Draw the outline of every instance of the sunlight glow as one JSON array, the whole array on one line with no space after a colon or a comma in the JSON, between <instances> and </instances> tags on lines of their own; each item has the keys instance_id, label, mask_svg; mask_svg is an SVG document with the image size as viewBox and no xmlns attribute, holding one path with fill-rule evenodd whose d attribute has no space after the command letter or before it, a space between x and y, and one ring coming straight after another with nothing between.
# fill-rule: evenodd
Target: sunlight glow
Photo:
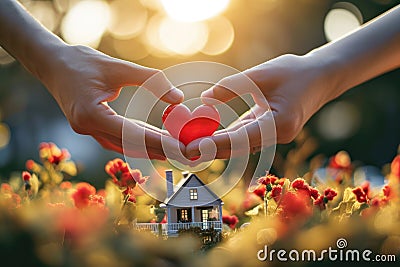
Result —
<instances>
[{"instance_id":1,"label":"sunlight glow","mask_svg":"<svg viewBox=\"0 0 400 267\"><path fill-rule=\"evenodd\" d=\"M139 2L128 0L117 0L110 3L111 15L111 20L108 29L113 36L114 37L120 39L129 39L138 35L142 31L146 24L147 20L147 9L142 6Z\"/></svg>"},{"instance_id":2,"label":"sunlight glow","mask_svg":"<svg viewBox=\"0 0 400 267\"><path fill-rule=\"evenodd\" d=\"M162 24L163 18L161 15L153 15L149 20L147 24L145 37L145 41L147 45L147 48L150 54L157 57L167 57L175 53L173 53L162 45L160 35L159 33L161 22Z\"/></svg>"},{"instance_id":3,"label":"sunlight glow","mask_svg":"<svg viewBox=\"0 0 400 267\"><path fill-rule=\"evenodd\" d=\"M144 44L138 40L134 39L125 40L115 39L112 42L114 48L117 54L117 55L123 59L131 61L136 61L144 58L148 56L149 53Z\"/></svg>"},{"instance_id":4,"label":"sunlight glow","mask_svg":"<svg viewBox=\"0 0 400 267\"><path fill-rule=\"evenodd\" d=\"M206 44L201 51L203 53L209 55L216 55L221 54L228 50L231 46L233 42L234 38L234 29L230 21L224 17L221 16L207 21L209 31L208 40Z\"/></svg>"},{"instance_id":5,"label":"sunlight glow","mask_svg":"<svg viewBox=\"0 0 400 267\"><path fill-rule=\"evenodd\" d=\"M31 1L33 2L29 2L26 5L27 10L50 31L54 31L58 25L59 21L59 18L54 9L54 6L52 2L48 1Z\"/></svg>"},{"instance_id":6,"label":"sunlight glow","mask_svg":"<svg viewBox=\"0 0 400 267\"><path fill-rule=\"evenodd\" d=\"M169 17L175 20L187 22L192 22L205 20L213 17L219 14L225 10L230 2L230 0L160 0L163 6Z\"/></svg>"},{"instance_id":7,"label":"sunlight glow","mask_svg":"<svg viewBox=\"0 0 400 267\"><path fill-rule=\"evenodd\" d=\"M325 139L330 140L336 140L349 138L356 134L361 124L361 115L358 108L354 104L342 101L338 101L331 104L322 109L318 117L317 122L318 131Z\"/></svg>"},{"instance_id":8,"label":"sunlight glow","mask_svg":"<svg viewBox=\"0 0 400 267\"><path fill-rule=\"evenodd\" d=\"M350 32L354 30L360 26L362 22L362 17L361 13L357 7L352 4L342 2L337 5L331 10L330 10L325 19L324 25L325 35L328 41L331 41L340 38Z\"/></svg>"},{"instance_id":9,"label":"sunlight glow","mask_svg":"<svg viewBox=\"0 0 400 267\"><path fill-rule=\"evenodd\" d=\"M108 4L103 1L95 0L89 0L85 1L81 1L72 7L64 18L61 25L61 32L65 41L71 44L81 44L90 46L94 48L97 48L100 42L102 36L106 30L110 19L110 12Z\"/></svg>"},{"instance_id":10,"label":"sunlight glow","mask_svg":"<svg viewBox=\"0 0 400 267\"><path fill-rule=\"evenodd\" d=\"M198 52L203 48L207 41L208 37L208 29L206 24L202 22L185 23L165 18L161 23L159 30L159 36L162 44L168 49L173 52L177 54L184 55L190 55L194 54Z\"/></svg>"}]
</instances>

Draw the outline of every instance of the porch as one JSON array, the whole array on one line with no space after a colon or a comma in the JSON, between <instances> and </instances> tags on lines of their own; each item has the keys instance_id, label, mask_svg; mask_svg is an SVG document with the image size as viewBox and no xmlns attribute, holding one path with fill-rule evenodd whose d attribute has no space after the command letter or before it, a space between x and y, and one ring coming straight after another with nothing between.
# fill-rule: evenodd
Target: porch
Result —
<instances>
[{"instance_id":1,"label":"porch","mask_svg":"<svg viewBox=\"0 0 400 267\"><path fill-rule=\"evenodd\" d=\"M181 229L187 229L191 228L198 227L203 230L209 229L213 229L221 231L222 229L222 222L220 221L208 221L204 222L198 222L176 223L167 223L163 224L159 223L136 223L135 227L139 230L145 230L153 232L155 234L159 235L160 233L163 235L168 235L175 234Z\"/></svg>"}]
</instances>

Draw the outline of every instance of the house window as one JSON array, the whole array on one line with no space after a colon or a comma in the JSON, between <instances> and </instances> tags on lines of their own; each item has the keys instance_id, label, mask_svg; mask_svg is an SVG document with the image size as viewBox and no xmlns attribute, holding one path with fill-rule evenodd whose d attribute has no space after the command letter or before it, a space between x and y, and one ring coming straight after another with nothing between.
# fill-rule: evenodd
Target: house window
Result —
<instances>
[{"instance_id":1,"label":"house window","mask_svg":"<svg viewBox=\"0 0 400 267\"><path fill-rule=\"evenodd\" d=\"M186 209L182 209L181 212L181 221L185 222L188 221L188 210Z\"/></svg>"},{"instance_id":2,"label":"house window","mask_svg":"<svg viewBox=\"0 0 400 267\"><path fill-rule=\"evenodd\" d=\"M198 198L198 196L197 189L191 189L189 190L190 194L190 200L197 200Z\"/></svg>"},{"instance_id":3,"label":"house window","mask_svg":"<svg viewBox=\"0 0 400 267\"><path fill-rule=\"evenodd\" d=\"M207 222L209 217L209 210L207 209L203 209L202 212L202 222Z\"/></svg>"},{"instance_id":4,"label":"house window","mask_svg":"<svg viewBox=\"0 0 400 267\"><path fill-rule=\"evenodd\" d=\"M187 223L192 221L192 216L191 209L177 209L177 217L178 223Z\"/></svg>"}]
</instances>

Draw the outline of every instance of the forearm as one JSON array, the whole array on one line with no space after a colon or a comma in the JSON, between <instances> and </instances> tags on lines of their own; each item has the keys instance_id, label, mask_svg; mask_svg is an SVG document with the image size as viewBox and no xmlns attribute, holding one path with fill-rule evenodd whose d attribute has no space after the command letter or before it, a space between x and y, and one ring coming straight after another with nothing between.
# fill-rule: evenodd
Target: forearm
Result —
<instances>
[{"instance_id":1,"label":"forearm","mask_svg":"<svg viewBox=\"0 0 400 267\"><path fill-rule=\"evenodd\" d=\"M384 73L400 67L400 4L398 6L369 22L356 31L336 41L327 44L310 52L309 56L326 63L330 78L330 82L332 86L328 101L338 96L349 89L357 85Z\"/></svg>"},{"instance_id":2,"label":"forearm","mask_svg":"<svg viewBox=\"0 0 400 267\"><path fill-rule=\"evenodd\" d=\"M43 81L43 78L54 66L60 47L65 47L66 45L61 39L46 29L37 21L27 13L25 9L15 0L0 0L0 45L18 60L30 72L39 79Z\"/></svg>"}]
</instances>

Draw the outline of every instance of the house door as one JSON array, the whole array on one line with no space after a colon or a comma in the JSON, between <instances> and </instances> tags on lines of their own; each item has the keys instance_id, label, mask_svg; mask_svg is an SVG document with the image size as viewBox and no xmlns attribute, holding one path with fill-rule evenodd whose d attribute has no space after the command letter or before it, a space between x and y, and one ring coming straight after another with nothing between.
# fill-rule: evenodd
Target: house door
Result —
<instances>
[{"instance_id":1,"label":"house door","mask_svg":"<svg viewBox=\"0 0 400 267\"><path fill-rule=\"evenodd\" d=\"M209 209L202 209L201 212L201 220L204 224L205 223L208 221L209 217Z\"/></svg>"},{"instance_id":2,"label":"house door","mask_svg":"<svg viewBox=\"0 0 400 267\"><path fill-rule=\"evenodd\" d=\"M201 209L201 214L202 228L204 229L208 229L210 228L209 215L211 209L209 208L205 208L207 209Z\"/></svg>"},{"instance_id":3,"label":"house door","mask_svg":"<svg viewBox=\"0 0 400 267\"><path fill-rule=\"evenodd\" d=\"M192 216L191 209L177 209L177 219L179 223L183 223L192 222Z\"/></svg>"}]
</instances>

